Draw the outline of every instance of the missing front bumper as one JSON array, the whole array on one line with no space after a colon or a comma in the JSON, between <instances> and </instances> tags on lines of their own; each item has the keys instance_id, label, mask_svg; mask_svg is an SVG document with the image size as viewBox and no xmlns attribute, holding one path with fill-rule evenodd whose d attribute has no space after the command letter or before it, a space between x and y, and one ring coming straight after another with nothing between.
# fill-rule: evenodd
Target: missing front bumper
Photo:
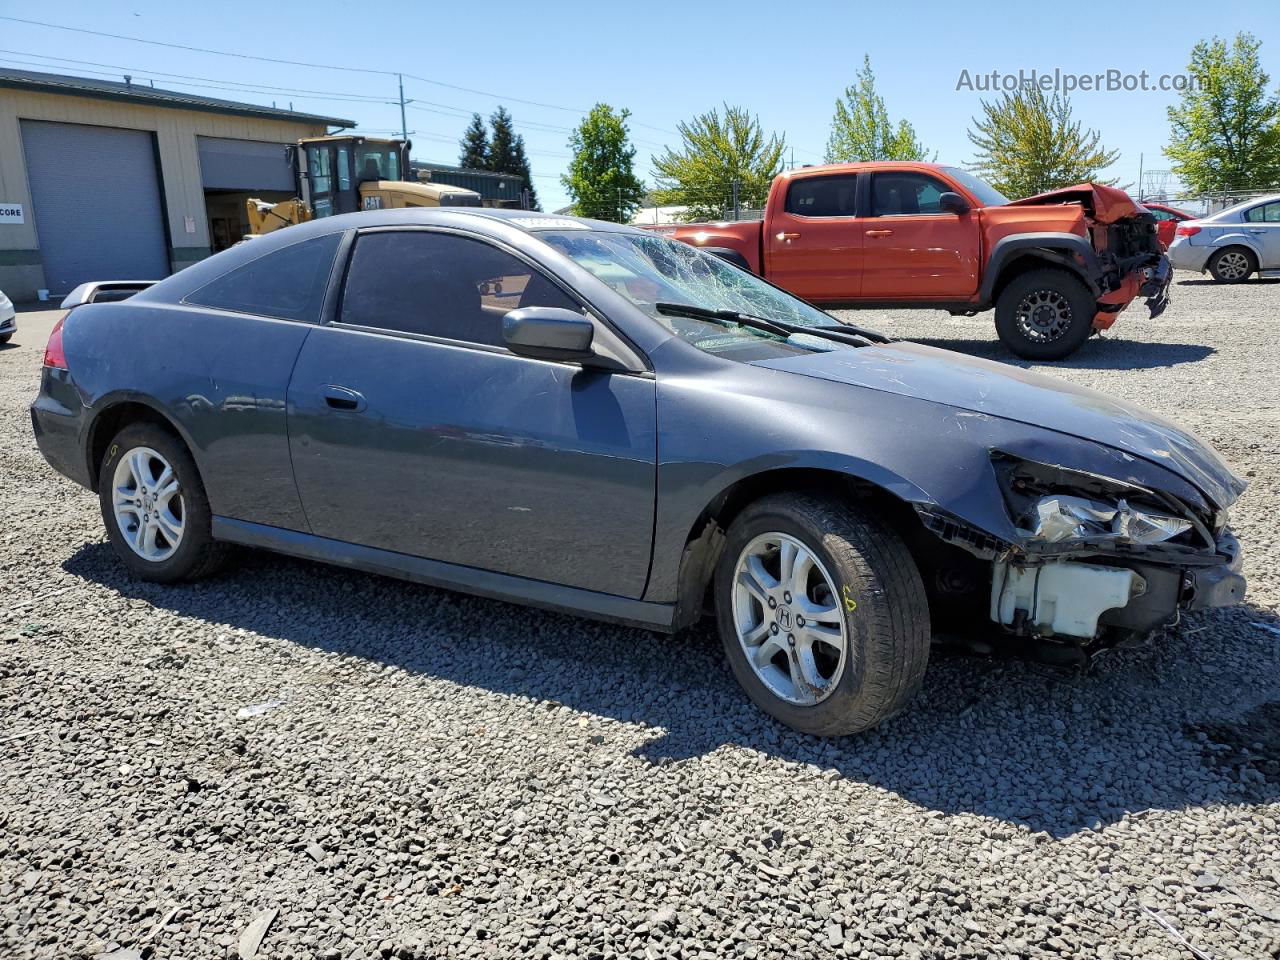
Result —
<instances>
[{"instance_id":1,"label":"missing front bumper","mask_svg":"<svg viewBox=\"0 0 1280 960\"><path fill-rule=\"evenodd\" d=\"M1089 642L1097 639L1110 627L1130 635L1143 634L1175 621L1180 613L1234 605L1243 601L1247 584L1240 572L1241 558L1235 537L1225 532L1219 544L1220 563L1190 568L1138 561L1113 564L1066 560L1024 565L999 561L993 565L990 618L1019 635L1068 638Z\"/></svg>"}]
</instances>

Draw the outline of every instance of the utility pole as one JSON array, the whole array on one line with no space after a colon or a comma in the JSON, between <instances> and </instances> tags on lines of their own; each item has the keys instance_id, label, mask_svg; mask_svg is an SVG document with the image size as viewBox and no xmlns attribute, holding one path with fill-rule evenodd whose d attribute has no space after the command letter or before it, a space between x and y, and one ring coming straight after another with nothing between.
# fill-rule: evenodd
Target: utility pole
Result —
<instances>
[{"instance_id":1,"label":"utility pole","mask_svg":"<svg viewBox=\"0 0 1280 960\"><path fill-rule=\"evenodd\" d=\"M405 111L406 104L403 87L403 78L402 74L397 74L399 87L399 104L402 124L401 139L407 139L407 125Z\"/></svg>"},{"instance_id":2,"label":"utility pole","mask_svg":"<svg viewBox=\"0 0 1280 960\"><path fill-rule=\"evenodd\" d=\"M736 179L732 181L732 209L733 215L732 219L736 221L740 219L740 215L739 180Z\"/></svg>"},{"instance_id":3,"label":"utility pole","mask_svg":"<svg viewBox=\"0 0 1280 960\"><path fill-rule=\"evenodd\" d=\"M1141 204L1143 197L1143 153L1140 151L1139 170L1138 199Z\"/></svg>"}]
</instances>

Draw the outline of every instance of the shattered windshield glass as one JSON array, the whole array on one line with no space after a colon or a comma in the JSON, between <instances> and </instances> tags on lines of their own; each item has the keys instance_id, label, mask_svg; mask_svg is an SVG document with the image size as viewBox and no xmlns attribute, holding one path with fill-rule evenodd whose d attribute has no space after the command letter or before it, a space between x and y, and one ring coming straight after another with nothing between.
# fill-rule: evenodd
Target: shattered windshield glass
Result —
<instances>
[{"instance_id":1,"label":"shattered windshield glass","mask_svg":"<svg viewBox=\"0 0 1280 960\"><path fill-rule=\"evenodd\" d=\"M767 342L778 348L772 354L840 349L841 345L801 333L785 336L736 324L667 314L659 311L658 304L683 304L706 309L739 312L799 326L833 326L839 321L750 274L684 243L655 235L590 231L541 232L540 237L636 305L677 336L708 352L728 352Z\"/></svg>"}]
</instances>

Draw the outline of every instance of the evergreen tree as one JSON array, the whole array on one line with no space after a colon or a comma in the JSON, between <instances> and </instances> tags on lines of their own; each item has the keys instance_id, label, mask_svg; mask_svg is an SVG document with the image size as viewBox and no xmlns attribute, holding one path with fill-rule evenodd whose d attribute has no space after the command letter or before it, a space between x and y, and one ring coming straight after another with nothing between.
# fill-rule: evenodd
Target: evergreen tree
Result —
<instances>
[{"instance_id":1,"label":"evergreen tree","mask_svg":"<svg viewBox=\"0 0 1280 960\"><path fill-rule=\"evenodd\" d=\"M489 157L489 139L481 114L475 113L460 142L460 152L459 165L464 168L471 169L488 169Z\"/></svg>"},{"instance_id":2,"label":"evergreen tree","mask_svg":"<svg viewBox=\"0 0 1280 960\"><path fill-rule=\"evenodd\" d=\"M502 105L490 117L491 133L488 156L488 169L495 172L511 174L521 177L529 197L529 209L536 210L540 209L532 180L531 172L525 149L523 137L515 132L511 115Z\"/></svg>"}]
</instances>

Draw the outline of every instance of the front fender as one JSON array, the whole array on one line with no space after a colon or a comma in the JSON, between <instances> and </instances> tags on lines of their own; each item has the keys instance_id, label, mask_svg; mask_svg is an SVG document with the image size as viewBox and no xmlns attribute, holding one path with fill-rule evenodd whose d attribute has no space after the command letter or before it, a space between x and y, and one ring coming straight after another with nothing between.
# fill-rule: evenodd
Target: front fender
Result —
<instances>
[{"instance_id":1,"label":"front fender","mask_svg":"<svg viewBox=\"0 0 1280 960\"><path fill-rule=\"evenodd\" d=\"M668 375L668 354L694 348L675 340L655 355L659 433L654 553L646 601L673 602L678 595L678 572L686 543L697 534L709 507L741 481L766 472L793 469L820 470L872 484L908 504L935 507L993 537L1010 543L1017 538L991 458L993 449L1041 463L1059 464L1168 492L1202 509L1206 501L1190 483L1171 471L1108 446L1041 427L918 398L824 381L758 366L706 358L687 361L704 367L693 376Z\"/></svg>"}]
</instances>

